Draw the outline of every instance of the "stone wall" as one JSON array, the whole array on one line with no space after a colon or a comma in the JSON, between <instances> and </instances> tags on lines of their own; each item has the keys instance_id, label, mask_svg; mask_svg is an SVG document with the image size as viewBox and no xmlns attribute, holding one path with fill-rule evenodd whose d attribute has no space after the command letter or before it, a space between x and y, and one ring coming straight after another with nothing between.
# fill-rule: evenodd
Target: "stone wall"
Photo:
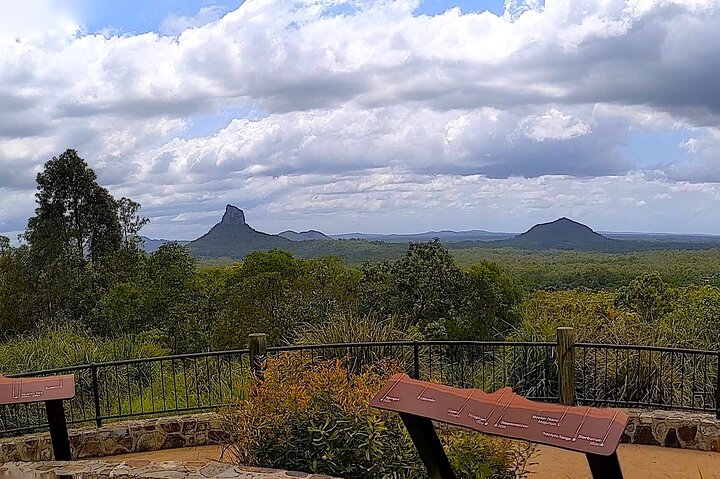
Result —
<instances>
[{"instance_id":1,"label":"stone wall","mask_svg":"<svg viewBox=\"0 0 720 479\"><path fill-rule=\"evenodd\" d=\"M180 447L225 443L228 439L220 417L213 413L171 417L114 423L98 428L75 429L70 431L71 452L74 459L81 459ZM622 442L720 452L720 422L711 415L679 412L630 410L630 419L622 438ZM0 439L0 463L22 461L45 461L53 459L52 448L48 433L39 433L12 438Z\"/></svg>"},{"instance_id":2,"label":"stone wall","mask_svg":"<svg viewBox=\"0 0 720 479\"><path fill-rule=\"evenodd\" d=\"M99 428L70 429L69 436L73 459L81 459L188 446L195 446L226 443L228 439L220 417L214 413L180 416L111 423ZM20 461L41 461L53 459L52 447L48 433L40 433L11 438L0 439L0 463Z\"/></svg>"},{"instance_id":3,"label":"stone wall","mask_svg":"<svg viewBox=\"0 0 720 479\"><path fill-rule=\"evenodd\" d=\"M714 415L679 412L659 411L631 410L628 424L622 437L622 442L637 444L720 452L720 420L715 419Z\"/></svg>"},{"instance_id":4,"label":"stone wall","mask_svg":"<svg viewBox=\"0 0 720 479\"><path fill-rule=\"evenodd\" d=\"M131 460L119 462L92 460L83 461L30 463L24 462L8 463L0 466L0 477L50 479L81 479L135 479L139 478L156 479L201 479L212 478L237 479L334 479L329 476L256 468L241 467L212 461L182 462L167 461L161 462L142 460Z\"/></svg>"}]
</instances>

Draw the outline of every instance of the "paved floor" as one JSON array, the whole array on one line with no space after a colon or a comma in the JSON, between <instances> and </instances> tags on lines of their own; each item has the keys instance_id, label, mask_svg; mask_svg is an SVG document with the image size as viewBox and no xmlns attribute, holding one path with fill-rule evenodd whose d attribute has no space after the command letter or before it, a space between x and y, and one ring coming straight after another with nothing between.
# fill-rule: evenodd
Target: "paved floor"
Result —
<instances>
[{"instance_id":1,"label":"paved floor","mask_svg":"<svg viewBox=\"0 0 720 479\"><path fill-rule=\"evenodd\" d=\"M720 453L707 452L622 444L617 451L625 479L667 478L676 479L720 479ZM530 479L590 479L590 474L584 455L555 448L540 446L540 454L536 459L537 465L533 466ZM108 460L145 459L156 461L191 461L220 460L220 446L201 446L109 457Z\"/></svg>"},{"instance_id":2,"label":"paved floor","mask_svg":"<svg viewBox=\"0 0 720 479\"><path fill-rule=\"evenodd\" d=\"M618 456L625 479L663 478L680 479L720 479L720 453L666 448L625 444L621 444L618 450ZM584 455L551 447L541 446L537 465L532 469L536 474L531 475L531 479L591 479L590 472Z\"/></svg>"}]
</instances>

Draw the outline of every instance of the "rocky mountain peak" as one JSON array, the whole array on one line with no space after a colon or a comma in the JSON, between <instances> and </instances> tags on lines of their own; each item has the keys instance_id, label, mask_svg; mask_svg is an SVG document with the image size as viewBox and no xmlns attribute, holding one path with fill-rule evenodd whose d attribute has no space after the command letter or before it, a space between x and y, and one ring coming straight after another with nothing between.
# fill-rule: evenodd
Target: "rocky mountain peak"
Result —
<instances>
[{"instance_id":1,"label":"rocky mountain peak","mask_svg":"<svg viewBox=\"0 0 720 479\"><path fill-rule=\"evenodd\" d=\"M245 216L242 210L232 205L228 204L226 207L225 212L222 218L221 223L226 224L246 224Z\"/></svg>"}]
</instances>

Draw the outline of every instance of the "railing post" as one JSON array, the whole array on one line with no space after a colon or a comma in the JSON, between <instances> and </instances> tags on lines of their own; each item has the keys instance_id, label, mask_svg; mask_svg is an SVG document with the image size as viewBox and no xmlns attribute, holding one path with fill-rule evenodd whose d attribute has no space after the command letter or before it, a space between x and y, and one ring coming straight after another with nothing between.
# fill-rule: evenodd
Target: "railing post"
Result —
<instances>
[{"instance_id":1,"label":"railing post","mask_svg":"<svg viewBox=\"0 0 720 479\"><path fill-rule=\"evenodd\" d=\"M717 366L716 383L715 399L716 419L720 419L720 351L718 354Z\"/></svg>"},{"instance_id":2,"label":"railing post","mask_svg":"<svg viewBox=\"0 0 720 479\"><path fill-rule=\"evenodd\" d=\"M253 333L248 336L249 359L250 363L250 369L252 374L255 378L262 379L263 371L267 360L266 345L266 333Z\"/></svg>"},{"instance_id":3,"label":"railing post","mask_svg":"<svg viewBox=\"0 0 720 479\"><path fill-rule=\"evenodd\" d=\"M557 337L557 358L559 386L559 400L560 404L571 406L575 404L575 361L574 346L575 338L574 329L570 327L560 327L556 329Z\"/></svg>"},{"instance_id":4,"label":"railing post","mask_svg":"<svg viewBox=\"0 0 720 479\"><path fill-rule=\"evenodd\" d=\"M420 378L419 344L416 339L413 343L413 351L414 363L413 378L419 380Z\"/></svg>"},{"instance_id":5,"label":"railing post","mask_svg":"<svg viewBox=\"0 0 720 479\"><path fill-rule=\"evenodd\" d=\"M90 364L92 379L92 386L94 403L95 415L95 420L97 428L102 426L102 420L100 406L99 387L98 383L97 366L95 363Z\"/></svg>"}]
</instances>

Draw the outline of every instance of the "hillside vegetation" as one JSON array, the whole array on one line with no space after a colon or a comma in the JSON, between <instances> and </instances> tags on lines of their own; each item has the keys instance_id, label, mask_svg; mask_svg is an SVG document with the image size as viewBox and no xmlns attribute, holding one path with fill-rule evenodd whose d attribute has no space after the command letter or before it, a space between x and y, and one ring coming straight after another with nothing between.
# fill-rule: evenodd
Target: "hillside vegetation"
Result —
<instances>
[{"instance_id":1,"label":"hillside vegetation","mask_svg":"<svg viewBox=\"0 0 720 479\"><path fill-rule=\"evenodd\" d=\"M198 262L185 247L170 242L149 253L141 251L139 231L147 221L138 215L139 205L128 198L117 200L96 182L94 174L73 150L50 161L38 178L38 206L21 247L11 247L7 239L0 240L0 371L14 371L45 368L83 362L244 347L249 332L268 332L271 345L316 339L341 341L395 339L549 339L558 325L574 325L585 340L710 348L718 347L720 251L716 250L692 251L649 251L617 254L568 251L532 251L464 243L443 244L437 241L406 245L358 240L293 241L255 231L247 225L242 211L229 206L222 220L202 241L211 241L219 229L233 230L241 242L246 235L266 247L289 249L251 252L242 260ZM392 325L365 335L366 325ZM340 256L321 256L329 243ZM21 354L26 358L20 362L11 358ZM76 203L93 207L75 209Z\"/></svg>"}]
</instances>

